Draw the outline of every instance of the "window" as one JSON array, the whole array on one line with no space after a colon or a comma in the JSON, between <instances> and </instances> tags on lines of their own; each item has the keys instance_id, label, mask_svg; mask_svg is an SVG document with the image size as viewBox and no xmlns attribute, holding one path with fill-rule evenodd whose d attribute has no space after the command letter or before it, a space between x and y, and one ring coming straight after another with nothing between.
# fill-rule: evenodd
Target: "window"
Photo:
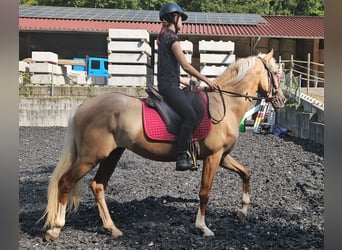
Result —
<instances>
[{"instance_id":1,"label":"window","mask_svg":"<svg viewBox=\"0 0 342 250\"><path fill-rule=\"evenodd\" d=\"M92 60L91 63L91 68L94 69L100 69L100 61L96 60Z\"/></svg>"}]
</instances>

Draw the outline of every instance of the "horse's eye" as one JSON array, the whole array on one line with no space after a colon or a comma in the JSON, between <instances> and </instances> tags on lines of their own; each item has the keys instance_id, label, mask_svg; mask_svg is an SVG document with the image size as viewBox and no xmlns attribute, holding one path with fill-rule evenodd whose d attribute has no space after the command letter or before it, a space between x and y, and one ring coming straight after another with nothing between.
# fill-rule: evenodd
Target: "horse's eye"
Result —
<instances>
[{"instance_id":1,"label":"horse's eye","mask_svg":"<svg viewBox=\"0 0 342 250\"><path fill-rule=\"evenodd\" d=\"M277 70L278 71L274 71L273 74L276 75L282 75L281 71Z\"/></svg>"}]
</instances>

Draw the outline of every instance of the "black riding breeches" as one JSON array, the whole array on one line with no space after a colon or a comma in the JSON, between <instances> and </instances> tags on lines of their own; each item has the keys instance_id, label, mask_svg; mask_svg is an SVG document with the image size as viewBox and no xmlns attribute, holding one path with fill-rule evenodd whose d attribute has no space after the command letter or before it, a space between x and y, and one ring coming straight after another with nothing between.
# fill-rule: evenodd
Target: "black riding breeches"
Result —
<instances>
[{"instance_id":1,"label":"black riding breeches","mask_svg":"<svg viewBox=\"0 0 342 250\"><path fill-rule=\"evenodd\" d=\"M176 141L177 152L182 152L187 150L189 146L189 142L191 139L193 129L196 123L196 114L189 99L187 97L182 91L179 87L171 87L161 92L166 101L170 106L172 108L183 118L183 122L178 133Z\"/></svg>"}]
</instances>

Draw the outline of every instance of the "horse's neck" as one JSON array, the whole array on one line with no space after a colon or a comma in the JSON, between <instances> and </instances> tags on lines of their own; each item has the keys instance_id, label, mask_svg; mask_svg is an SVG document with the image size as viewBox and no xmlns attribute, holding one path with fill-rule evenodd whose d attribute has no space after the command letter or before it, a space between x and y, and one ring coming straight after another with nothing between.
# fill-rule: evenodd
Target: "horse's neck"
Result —
<instances>
[{"instance_id":1,"label":"horse's neck","mask_svg":"<svg viewBox=\"0 0 342 250\"><path fill-rule=\"evenodd\" d=\"M258 68L255 67L262 67L259 65L253 63L256 62L251 59L247 60L248 61L243 61L241 65L238 65L237 68L233 67L228 70L221 76L217 80L220 85L222 90L225 90L242 96L242 97L235 96L226 95L226 109L231 111L236 117L237 121L242 118L247 111L251 104L251 100L243 96L255 96L258 86L259 79Z\"/></svg>"},{"instance_id":2,"label":"horse's neck","mask_svg":"<svg viewBox=\"0 0 342 250\"><path fill-rule=\"evenodd\" d=\"M235 115L237 120L240 122L244 115L248 110L251 104L251 100L247 98L243 97L237 97L229 96L225 99L227 99L226 106L227 110L231 110ZM255 96L257 89L257 87L251 82L243 81L235 85L227 86L226 90L235 93L243 95L254 96Z\"/></svg>"}]
</instances>

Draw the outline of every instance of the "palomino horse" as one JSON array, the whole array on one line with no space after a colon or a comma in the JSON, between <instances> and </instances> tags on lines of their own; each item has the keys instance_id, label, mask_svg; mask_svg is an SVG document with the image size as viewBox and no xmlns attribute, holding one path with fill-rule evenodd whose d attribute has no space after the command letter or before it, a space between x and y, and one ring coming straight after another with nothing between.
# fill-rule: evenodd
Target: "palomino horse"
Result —
<instances>
[{"instance_id":1,"label":"palomino horse","mask_svg":"<svg viewBox=\"0 0 342 250\"><path fill-rule=\"evenodd\" d=\"M91 170L99 164L98 170L95 177L90 186L95 198L103 224L104 228L110 232L115 239L123 233L116 227L110 215L105 199L105 192L107 184L124 150L128 149L145 158L158 161L176 161L176 151L173 142L158 142L147 140L144 131L142 119L142 103L139 99L118 93L107 93L90 98L77 107L70 116L62 154L49 182L48 193L48 203L42 219L46 216L45 228L49 227L45 236L48 241L57 239L65 222L66 211L78 210L80 199L79 181ZM209 112L213 120L210 132L205 138L199 141L199 152L198 159L203 161L203 170L199 194L200 202L195 224L196 228L200 229L205 237L215 235L207 226L205 222L205 214L213 180L219 166L239 174L243 181L242 208L238 209L238 217L242 219L246 218L248 206L250 202L249 191L249 183L250 175L249 171L229 154L237 143L239 123L250 106L252 100L260 97L255 96L257 92L271 102L275 108L282 108L285 102L285 98L274 76L276 65L272 50L267 54L239 59L234 63L220 76L216 80L219 86L218 90L207 92L207 97Z\"/></svg>"}]
</instances>

